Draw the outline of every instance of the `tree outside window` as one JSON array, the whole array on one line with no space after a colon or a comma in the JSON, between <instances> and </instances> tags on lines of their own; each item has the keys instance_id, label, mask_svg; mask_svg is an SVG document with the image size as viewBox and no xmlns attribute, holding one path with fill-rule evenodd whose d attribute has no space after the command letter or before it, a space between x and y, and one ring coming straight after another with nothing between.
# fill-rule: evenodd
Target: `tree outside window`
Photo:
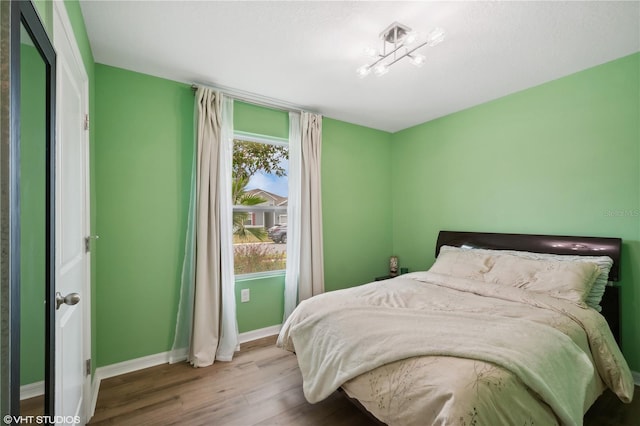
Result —
<instances>
[{"instance_id":1,"label":"tree outside window","mask_svg":"<svg viewBox=\"0 0 640 426\"><path fill-rule=\"evenodd\" d=\"M234 138L232 176L234 264L236 275L285 270L286 259L288 184L288 147L285 142L274 142L268 138L263 141L253 137L249 140Z\"/></svg>"}]
</instances>

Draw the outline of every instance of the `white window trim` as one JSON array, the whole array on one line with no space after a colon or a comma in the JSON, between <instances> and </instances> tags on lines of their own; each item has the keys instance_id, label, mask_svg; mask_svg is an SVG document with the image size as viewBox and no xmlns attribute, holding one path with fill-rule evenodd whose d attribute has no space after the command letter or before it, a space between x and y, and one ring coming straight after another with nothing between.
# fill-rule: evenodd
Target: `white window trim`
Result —
<instances>
[{"instance_id":1,"label":"white window trim","mask_svg":"<svg viewBox=\"0 0 640 426\"><path fill-rule=\"evenodd\" d=\"M258 272L243 274L235 274L235 278L236 282L239 281L243 281L247 280L264 278L280 276L284 276L287 269L280 269L282 270L277 270Z\"/></svg>"},{"instance_id":2,"label":"white window trim","mask_svg":"<svg viewBox=\"0 0 640 426\"><path fill-rule=\"evenodd\" d=\"M267 144L279 146L289 146L289 141L285 138L273 137L269 136L250 133L249 132L235 131L234 134L234 140L240 140L250 142L262 143Z\"/></svg>"},{"instance_id":3,"label":"white window trim","mask_svg":"<svg viewBox=\"0 0 640 426\"><path fill-rule=\"evenodd\" d=\"M259 205L253 206L237 205L233 206L234 211L243 212L256 212L261 211L272 212L279 212L287 210L287 206L263 206Z\"/></svg>"}]
</instances>

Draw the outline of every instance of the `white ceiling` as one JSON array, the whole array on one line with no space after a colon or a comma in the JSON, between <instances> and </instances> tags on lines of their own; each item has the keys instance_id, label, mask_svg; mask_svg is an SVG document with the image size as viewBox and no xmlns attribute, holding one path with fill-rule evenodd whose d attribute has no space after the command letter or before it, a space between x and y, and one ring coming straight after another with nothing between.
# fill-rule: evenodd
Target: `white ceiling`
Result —
<instances>
[{"instance_id":1,"label":"white ceiling","mask_svg":"<svg viewBox=\"0 0 640 426\"><path fill-rule=\"evenodd\" d=\"M94 57L96 62L183 82L223 86L291 103L336 119L393 132L427 121L606 62L640 50L640 1L463 2L273 1L252 2L238 1L106 1L80 0ZM446 30L446 40L437 46L423 48L428 62L421 68L413 67L406 59L392 66L388 74L360 79L354 71L368 60L363 51L366 46L379 47L379 33L395 20L425 34L437 26Z\"/></svg>"}]
</instances>

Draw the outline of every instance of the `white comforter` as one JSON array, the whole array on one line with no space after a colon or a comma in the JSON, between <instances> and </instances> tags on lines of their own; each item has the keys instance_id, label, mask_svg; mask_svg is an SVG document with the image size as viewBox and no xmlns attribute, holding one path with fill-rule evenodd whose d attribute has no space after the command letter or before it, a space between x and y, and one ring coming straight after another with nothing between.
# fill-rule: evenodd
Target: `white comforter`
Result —
<instances>
[{"instance_id":1,"label":"white comforter","mask_svg":"<svg viewBox=\"0 0 640 426\"><path fill-rule=\"evenodd\" d=\"M381 420L391 424L452 424L482 420L480 424L516 422L581 424L584 412L603 390L602 380L624 401L630 401L633 393L631 374L603 318L596 311L581 308L561 300L515 288L499 286L423 272L317 296L301 303L284 325L277 345L296 352L303 378L305 395L310 402L321 401L341 386ZM462 389L436 388L437 382L464 383ZM522 409L539 397L543 401L538 408ZM484 380L492 392L478 392Z\"/></svg>"}]
</instances>

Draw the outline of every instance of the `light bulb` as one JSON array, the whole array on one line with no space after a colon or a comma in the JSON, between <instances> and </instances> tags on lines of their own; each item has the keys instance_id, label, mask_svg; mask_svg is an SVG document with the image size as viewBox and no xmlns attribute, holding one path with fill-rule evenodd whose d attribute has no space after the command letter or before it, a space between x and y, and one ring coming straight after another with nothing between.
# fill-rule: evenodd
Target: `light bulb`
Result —
<instances>
[{"instance_id":1,"label":"light bulb","mask_svg":"<svg viewBox=\"0 0 640 426\"><path fill-rule=\"evenodd\" d=\"M410 31L412 32L407 33L404 39L404 43L405 45L409 45L415 42L418 36L418 33L414 31Z\"/></svg>"},{"instance_id":2,"label":"light bulb","mask_svg":"<svg viewBox=\"0 0 640 426\"><path fill-rule=\"evenodd\" d=\"M412 64L418 67L419 67L423 66L426 60L425 56L421 54L414 54L409 56Z\"/></svg>"},{"instance_id":3,"label":"light bulb","mask_svg":"<svg viewBox=\"0 0 640 426\"><path fill-rule=\"evenodd\" d=\"M435 28L434 30L430 32L427 38L427 42L429 46L434 46L438 44L444 40L445 34L444 30L441 28Z\"/></svg>"},{"instance_id":4,"label":"light bulb","mask_svg":"<svg viewBox=\"0 0 640 426\"><path fill-rule=\"evenodd\" d=\"M380 64L375 65L373 69L374 73L378 76L381 76L387 73L389 70L388 66L385 64L380 63Z\"/></svg>"},{"instance_id":5,"label":"light bulb","mask_svg":"<svg viewBox=\"0 0 640 426\"><path fill-rule=\"evenodd\" d=\"M362 78L366 77L371 71L371 67L368 66L368 65L364 65L360 67L356 70L356 71L359 77Z\"/></svg>"},{"instance_id":6,"label":"light bulb","mask_svg":"<svg viewBox=\"0 0 640 426\"><path fill-rule=\"evenodd\" d=\"M367 56L374 57L378 56L378 54L377 50L371 47L366 47L364 50L364 52Z\"/></svg>"}]
</instances>

